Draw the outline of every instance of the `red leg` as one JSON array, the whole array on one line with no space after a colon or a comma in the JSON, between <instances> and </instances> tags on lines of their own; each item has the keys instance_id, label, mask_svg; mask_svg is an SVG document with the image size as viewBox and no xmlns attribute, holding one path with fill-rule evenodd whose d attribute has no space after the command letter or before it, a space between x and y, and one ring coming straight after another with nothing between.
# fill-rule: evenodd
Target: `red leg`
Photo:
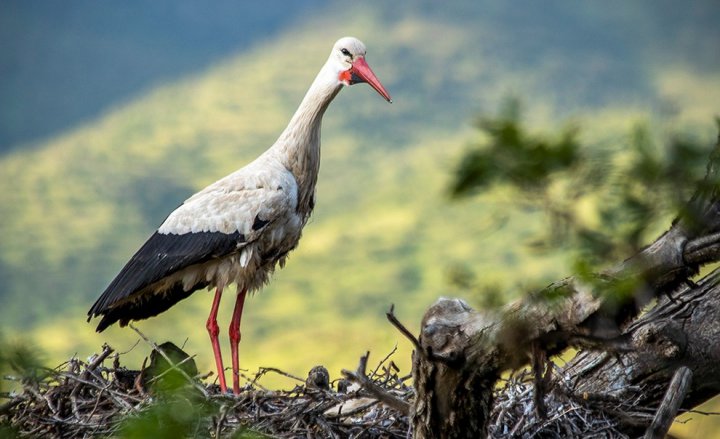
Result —
<instances>
[{"instance_id":1,"label":"red leg","mask_svg":"<svg viewBox=\"0 0 720 439\"><path fill-rule=\"evenodd\" d=\"M219 383L221 388L221 392L224 393L227 391L227 387L224 372L223 362L218 339L219 329L217 322L217 315L221 297L222 295L222 289L217 287L212 305L210 314L206 323L206 327L209 333L218 373Z\"/></svg>"},{"instance_id":2,"label":"red leg","mask_svg":"<svg viewBox=\"0 0 720 439\"><path fill-rule=\"evenodd\" d=\"M240 393L239 382L239 360L238 347L241 337L240 326L242 313L247 290L248 289L244 289L238 293L232 318L229 330L229 334L231 345L232 367L233 391L236 395Z\"/></svg>"}]
</instances>

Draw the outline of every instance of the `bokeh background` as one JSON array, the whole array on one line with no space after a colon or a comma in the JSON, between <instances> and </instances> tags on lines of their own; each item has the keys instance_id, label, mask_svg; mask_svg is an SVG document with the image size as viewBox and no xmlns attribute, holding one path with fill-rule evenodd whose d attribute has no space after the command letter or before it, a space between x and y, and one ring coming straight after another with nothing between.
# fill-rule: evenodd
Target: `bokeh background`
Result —
<instances>
[{"instance_id":1,"label":"bokeh background","mask_svg":"<svg viewBox=\"0 0 720 439\"><path fill-rule=\"evenodd\" d=\"M87 358L106 341L138 365L148 351L132 330L112 328L100 335L85 321L87 309L122 266L173 208L196 190L247 163L270 145L286 124L337 37L353 35L367 43L367 60L395 100L390 106L365 85L344 90L325 115L318 204L301 244L267 289L248 300L243 320L240 364L250 373L269 365L303 377L316 363L328 366L334 379L342 368L353 368L366 349L378 360L397 347L394 360L408 372L410 346L385 320L385 313L394 302L399 318L416 331L424 309L440 296L462 296L477 306L483 302L483 289L467 290L451 280L458 273L472 272L506 301L570 273L564 251L536 253L529 241L547 224L542 212L515 206L511 193L498 186L464 202L450 201L446 191L459 157L479 136L473 125L479 115L496 113L506 99L516 98L522 103L524 123L533 129L550 130L570 124L581 127L581 140L592 149L618 146L640 124L659 139L680 131L712 146L720 91L720 5L717 1L483 1L343 2L316 0L246 2L185 0L123 1L72 0L67 2L0 0L0 330L6 337L36 346L50 366L76 355ZM205 326L212 294L199 292L160 317L136 324L151 339L183 344L205 371L214 369ZM681 438L714 435L713 419L691 414L693 420L674 429ZM220 326L229 323L231 300L227 296ZM292 386L278 376L269 385Z\"/></svg>"}]
</instances>

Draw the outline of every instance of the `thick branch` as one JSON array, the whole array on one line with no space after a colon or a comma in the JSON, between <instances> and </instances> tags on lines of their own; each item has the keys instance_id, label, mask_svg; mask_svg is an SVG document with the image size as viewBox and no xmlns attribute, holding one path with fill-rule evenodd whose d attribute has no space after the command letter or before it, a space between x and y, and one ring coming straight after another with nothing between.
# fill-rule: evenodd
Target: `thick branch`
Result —
<instances>
[{"instance_id":1,"label":"thick branch","mask_svg":"<svg viewBox=\"0 0 720 439\"><path fill-rule=\"evenodd\" d=\"M492 392L500 372L527 364L532 348L543 350L548 355L557 354L570 345L614 351L615 357L604 354L587 354L589 363L582 363L576 385L586 382L588 374L612 363L618 368L604 371L603 376L623 375L628 364L638 364L631 370L639 372L634 381L625 380L616 387L609 387L607 380L589 392L603 394L609 389L627 390L638 384L659 383L660 393L644 392L645 402L656 408L677 366L687 364L696 378L683 407L691 407L720 391L720 379L707 376L720 359L713 342L720 337L720 297L716 297L719 279L715 274L699 287L677 294L678 287L693 284L688 279L698 272L700 265L720 260L720 142L711 156L706 178L670 229L636 255L597 275L581 279L567 278L493 313L478 312L459 299L439 299L423 317L418 351L413 358L413 372L417 394L412 422L416 437L479 437L485 435L492 402ZM642 308L654 298L660 298L660 305L637 321L629 324ZM709 328L689 325L697 313L707 322L716 322ZM643 429L632 433L642 435L650 420L633 421ZM714 297L708 301L693 300L697 295ZM715 308L713 313L698 311L706 305ZM627 360L615 364L612 359L621 357ZM714 337L708 340L700 340L709 332ZM714 364L703 363L703 359L713 358ZM672 300L663 297L676 291Z\"/></svg>"},{"instance_id":2,"label":"thick branch","mask_svg":"<svg viewBox=\"0 0 720 439\"><path fill-rule=\"evenodd\" d=\"M700 405L720 392L720 377L717 373L717 366L720 362L720 308L720 271L716 270L695 288L688 290L677 300L663 299L656 307L628 326L625 332L633 348L627 352L612 355L596 352L582 352L562 370L575 395L612 393L616 398L628 401L636 401L639 406L657 407L676 370L685 365L692 373L693 379L681 408L688 409ZM636 425L632 422L626 422L626 430L633 435L641 435L646 424Z\"/></svg>"}]
</instances>

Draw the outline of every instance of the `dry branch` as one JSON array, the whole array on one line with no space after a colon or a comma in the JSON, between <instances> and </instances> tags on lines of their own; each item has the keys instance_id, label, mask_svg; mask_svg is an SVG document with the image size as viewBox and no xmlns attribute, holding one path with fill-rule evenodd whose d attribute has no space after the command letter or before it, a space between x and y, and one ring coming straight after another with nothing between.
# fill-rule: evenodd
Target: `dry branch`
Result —
<instances>
[{"instance_id":1,"label":"dry branch","mask_svg":"<svg viewBox=\"0 0 720 439\"><path fill-rule=\"evenodd\" d=\"M410 406L407 402L387 391L380 385L374 382L371 378L367 376L366 371L367 362L369 357L369 351L361 357L356 371L343 370L342 372L345 377L351 381L357 384L374 398L386 405L396 410L405 416L408 416L410 412Z\"/></svg>"},{"instance_id":2,"label":"dry branch","mask_svg":"<svg viewBox=\"0 0 720 439\"><path fill-rule=\"evenodd\" d=\"M656 413L655 417L645 433L644 439L661 439L665 437L685 398L690 387L692 379L692 372L687 366L680 366L676 371L669 385L662 402Z\"/></svg>"},{"instance_id":3,"label":"dry branch","mask_svg":"<svg viewBox=\"0 0 720 439\"><path fill-rule=\"evenodd\" d=\"M699 287L690 280L702 265L720 260L720 142L710 158L705 180L667 232L632 257L605 271L592 276L562 279L496 312L475 311L462 300L441 298L427 310L423 318L413 368L417 396L412 416L415 438L442 438L483 437L488 433L494 401L493 390L501 372L519 368L535 358L535 376L540 379L532 390L536 414L525 413L510 435L526 436L521 425L535 419L551 418L554 407L546 402L549 395L538 394L559 386L566 378L576 386L601 383L588 394L605 396L609 389L618 389L616 403L635 400L644 408L640 412L623 408L614 409L611 424L632 435L642 434L652 421L655 410L676 368L686 364L703 385L694 380L684 407L691 407L720 392L720 380L713 365L705 363L702 358L720 359L716 340L720 339L720 297L715 296L720 281L717 275L708 276ZM588 352L574 375L564 369L550 384L542 370L545 359L570 346L606 351L612 354ZM601 376L592 373L618 357L626 360L613 369L604 368ZM716 310L703 312L701 304L693 299L704 295ZM634 321L642 309L653 300L660 302L653 311ZM631 365L636 381L606 378L623 376ZM692 327L687 324L701 317L704 327ZM687 343L695 336L699 345ZM575 437L568 432L557 437Z\"/></svg>"}]
</instances>

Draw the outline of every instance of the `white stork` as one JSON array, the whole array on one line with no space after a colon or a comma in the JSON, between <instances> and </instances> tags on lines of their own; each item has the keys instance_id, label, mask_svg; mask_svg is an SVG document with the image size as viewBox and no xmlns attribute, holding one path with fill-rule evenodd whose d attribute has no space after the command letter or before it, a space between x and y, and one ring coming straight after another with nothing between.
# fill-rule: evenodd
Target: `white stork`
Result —
<instances>
[{"instance_id":1,"label":"white stork","mask_svg":"<svg viewBox=\"0 0 720 439\"><path fill-rule=\"evenodd\" d=\"M286 128L275 143L254 161L196 193L170 214L157 230L127 263L88 312L88 321L94 316L103 316L97 328L98 333L117 321L123 327L130 321L145 319L161 313L200 288L216 289L206 327L209 332L222 393L227 391L222 358L218 340L217 314L223 290L230 284L237 284L237 296L229 330L231 344L233 392L239 394L238 355L241 316L246 293L260 289L268 280L277 265L284 266L288 253L296 247L315 204L315 191L320 159L320 132L322 116L330 103L343 86L366 82L388 101L392 102L388 93L365 61L366 47L357 38L345 37L336 42L327 61L321 69Z\"/></svg>"}]
</instances>

